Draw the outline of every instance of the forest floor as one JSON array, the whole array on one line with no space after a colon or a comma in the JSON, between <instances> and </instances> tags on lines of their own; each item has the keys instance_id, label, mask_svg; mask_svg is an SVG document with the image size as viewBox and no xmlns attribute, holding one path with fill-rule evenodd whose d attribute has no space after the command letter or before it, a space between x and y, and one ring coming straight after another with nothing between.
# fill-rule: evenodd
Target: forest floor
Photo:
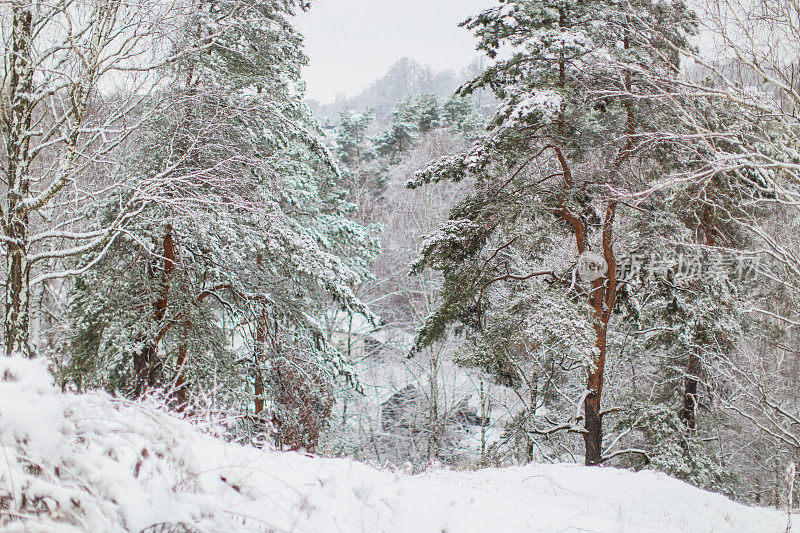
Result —
<instances>
[{"instance_id":1,"label":"forest floor","mask_svg":"<svg viewBox=\"0 0 800 533\"><path fill-rule=\"evenodd\" d=\"M0 359L0 531L205 532L255 531L334 532L512 532L516 531L621 532L786 532L787 516L778 510L745 506L653 471L632 472L611 468L589 468L572 464L533 464L527 466L460 471L435 468L416 475L375 468L355 461L278 452L231 444L213 435L220 421L201 423L179 419L153 402L134 403L99 393L65 394L53 385L44 364L15 358Z\"/></svg>"}]
</instances>

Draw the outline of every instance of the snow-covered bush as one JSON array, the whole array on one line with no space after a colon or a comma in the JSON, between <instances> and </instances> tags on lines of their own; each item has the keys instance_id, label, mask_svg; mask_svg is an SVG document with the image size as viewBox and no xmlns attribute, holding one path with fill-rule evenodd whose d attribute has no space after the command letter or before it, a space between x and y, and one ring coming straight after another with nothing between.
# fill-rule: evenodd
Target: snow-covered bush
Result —
<instances>
[{"instance_id":1,"label":"snow-covered bush","mask_svg":"<svg viewBox=\"0 0 800 533\"><path fill-rule=\"evenodd\" d=\"M164 531L230 531L229 512L220 512L226 495L242 490L236 483L209 465L206 456L225 443L201 432L199 426L169 414L154 401L132 402L96 392L79 395L61 392L54 386L44 360L30 360L19 357L0 358L0 446L2 450L0 465L0 529L35 531L142 531L155 526Z\"/></svg>"}]
</instances>

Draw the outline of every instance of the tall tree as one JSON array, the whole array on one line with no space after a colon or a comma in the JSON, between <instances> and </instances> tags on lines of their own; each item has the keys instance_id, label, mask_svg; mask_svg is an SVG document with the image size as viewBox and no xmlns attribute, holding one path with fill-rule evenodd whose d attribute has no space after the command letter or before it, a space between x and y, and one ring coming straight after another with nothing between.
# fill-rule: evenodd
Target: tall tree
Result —
<instances>
[{"instance_id":1,"label":"tall tree","mask_svg":"<svg viewBox=\"0 0 800 533\"><path fill-rule=\"evenodd\" d=\"M688 72L679 95L666 93L663 98L681 114L681 128L664 135L671 139L673 153L694 163L666 174L654 187L683 191L699 191L712 215L712 227L720 227L719 220L747 240L749 248L758 254L759 290L752 291L742 309L742 320L755 324L729 357L718 358L714 365L714 377L725 385L712 391L718 403L735 416L739 429L745 420L758 431L738 430L756 442L739 448L735 458L743 461L739 469L751 472L748 482L763 488L764 478L752 464L768 462L778 468L797 454L799 435L796 428L800 407L793 392L796 373L792 344L797 326L798 251L796 241L800 169L798 128L800 95L797 90L797 51L800 7L794 2L715 0L704 6L703 15L720 55L693 56L700 66ZM737 254L740 242L714 238L715 247ZM726 183L725 194L718 194L721 177ZM779 501L781 497L770 495L770 500ZM779 479L769 480L777 488Z\"/></svg>"},{"instance_id":2,"label":"tall tree","mask_svg":"<svg viewBox=\"0 0 800 533\"><path fill-rule=\"evenodd\" d=\"M376 238L347 216L353 207L338 188L339 169L322 143L319 127L302 102L301 65L305 63L300 36L291 25L294 3L277 0L254 0L245 2L203 2L183 30L193 35L215 33L203 53L190 55L173 70L174 82L168 94L169 107L150 124L148 141L129 163L129 171L147 176L169 169L167 183L155 201L128 231L131 237L122 241L102 278L109 280L100 289L79 284L73 296L78 331L95 331L93 351L83 352L75 362L98 356L113 363L127 379L105 385L135 392L157 384L202 390L217 378L224 381L229 401L243 409L270 410L276 425L284 427L293 446L303 446L299 424L314 433L323 422L313 417L324 413L333 374L350 374L350 364L326 342L318 323L328 305L371 316L351 288L368 276L367 265L377 250ZM125 320L107 320L113 309L126 309ZM302 411L316 405L311 396L320 393L320 413ZM110 344L105 339L127 337L125 342Z\"/></svg>"},{"instance_id":3,"label":"tall tree","mask_svg":"<svg viewBox=\"0 0 800 533\"><path fill-rule=\"evenodd\" d=\"M464 25L477 33L480 48L493 58L503 46L510 45L515 52L460 89L462 95L488 85L503 102L490 133L469 152L451 156L418 173L412 187L445 179L458 181L471 174L475 179L475 192L452 211L449 221L428 241L416 269L432 267L445 274L442 306L433 314L419 336L419 347L445 335L448 324L461 323L481 333L493 308L503 308L512 294L526 294L517 284L534 289L525 312L534 314L573 307L594 332L591 350L576 349L586 373L585 389L578 403L583 406L583 426L563 425L584 435L586 465L598 464L604 459L601 403L607 357L609 325L618 297L617 261L620 236L615 235L617 216L629 193L642 187L655 174L650 147L638 144L637 135L650 124L642 118L667 112L651 97L651 85L638 74L644 70L662 72L667 79L678 73L674 50L689 49L688 37L696 32L697 19L680 1L667 7L656 2L510 0L467 20ZM596 266L582 282L564 276L566 244L562 236L565 229L572 238L572 249L583 265ZM569 288L556 305L551 298L535 297L543 288L538 277ZM566 319L561 334L566 338L581 325ZM494 369L515 374L516 369L502 365ZM539 269L530 268L537 263L551 263ZM651 26L641 21L658 21Z\"/></svg>"}]
</instances>

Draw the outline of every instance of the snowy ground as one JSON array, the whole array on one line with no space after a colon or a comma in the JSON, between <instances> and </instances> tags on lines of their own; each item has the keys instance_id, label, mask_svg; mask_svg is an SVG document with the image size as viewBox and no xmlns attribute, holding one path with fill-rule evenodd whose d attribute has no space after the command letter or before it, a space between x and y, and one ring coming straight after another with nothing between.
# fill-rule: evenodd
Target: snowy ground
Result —
<instances>
[{"instance_id":1,"label":"snowy ground","mask_svg":"<svg viewBox=\"0 0 800 533\"><path fill-rule=\"evenodd\" d=\"M774 510L748 507L654 472L633 473L609 468L587 468L575 465L542 465L468 472L433 470L417 475L384 471L344 459L326 459L291 453L268 452L225 443L148 404L134 404L101 394L65 395L52 386L43 365L14 358L0 359L0 531L180 532L290 531L319 533L345 531L449 532L577 531L740 532L781 532L786 530L786 514Z\"/></svg>"}]
</instances>

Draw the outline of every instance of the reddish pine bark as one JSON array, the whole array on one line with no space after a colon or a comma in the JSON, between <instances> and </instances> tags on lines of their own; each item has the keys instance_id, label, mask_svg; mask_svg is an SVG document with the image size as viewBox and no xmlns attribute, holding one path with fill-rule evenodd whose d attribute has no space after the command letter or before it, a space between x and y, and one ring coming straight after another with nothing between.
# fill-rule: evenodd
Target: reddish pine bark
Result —
<instances>
[{"instance_id":1,"label":"reddish pine bark","mask_svg":"<svg viewBox=\"0 0 800 533\"><path fill-rule=\"evenodd\" d=\"M157 378L158 369L157 352L160 336L153 339L148 339L138 354L134 354L134 363L135 383L134 396L139 396L148 388L154 386ZM151 318L156 324L160 324L167 312L170 283L170 278L175 266L175 249L172 226L167 224L162 244L163 248L163 268L161 280L161 293L159 297L154 303Z\"/></svg>"},{"instance_id":2,"label":"reddish pine bark","mask_svg":"<svg viewBox=\"0 0 800 533\"><path fill-rule=\"evenodd\" d=\"M606 276L592 282L592 289L588 296L589 302L594 312L595 343L596 353L593 361L587 372L587 392L584 402L584 421L585 465L599 465L602 458L602 421L601 402L604 379L604 372L607 350L607 329L616 297L616 262L613 251L613 229L617 204L614 200L607 203L602 229L602 246L603 256L608 268ZM588 241L585 223L581 217L573 212L562 202L559 212L561 218L572 226L576 239L577 253L582 254L588 250ZM573 187L573 179L569 164L560 148L554 147L557 156L562 169L565 182L565 192Z\"/></svg>"},{"instance_id":3,"label":"reddish pine bark","mask_svg":"<svg viewBox=\"0 0 800 533\"><path fill-rule=\"evenodd\" d=\"M261 371L261 364L264 358L265 352L265 347L267 320L266 313L262 311L261 316L257 319L256 330L256 336L254 348L254 360L256 365L254 390L255 400L255 414L258 415L264 410L265 405L264 392L265 394L263 375Z\"/></svg>"}]
</instances>

